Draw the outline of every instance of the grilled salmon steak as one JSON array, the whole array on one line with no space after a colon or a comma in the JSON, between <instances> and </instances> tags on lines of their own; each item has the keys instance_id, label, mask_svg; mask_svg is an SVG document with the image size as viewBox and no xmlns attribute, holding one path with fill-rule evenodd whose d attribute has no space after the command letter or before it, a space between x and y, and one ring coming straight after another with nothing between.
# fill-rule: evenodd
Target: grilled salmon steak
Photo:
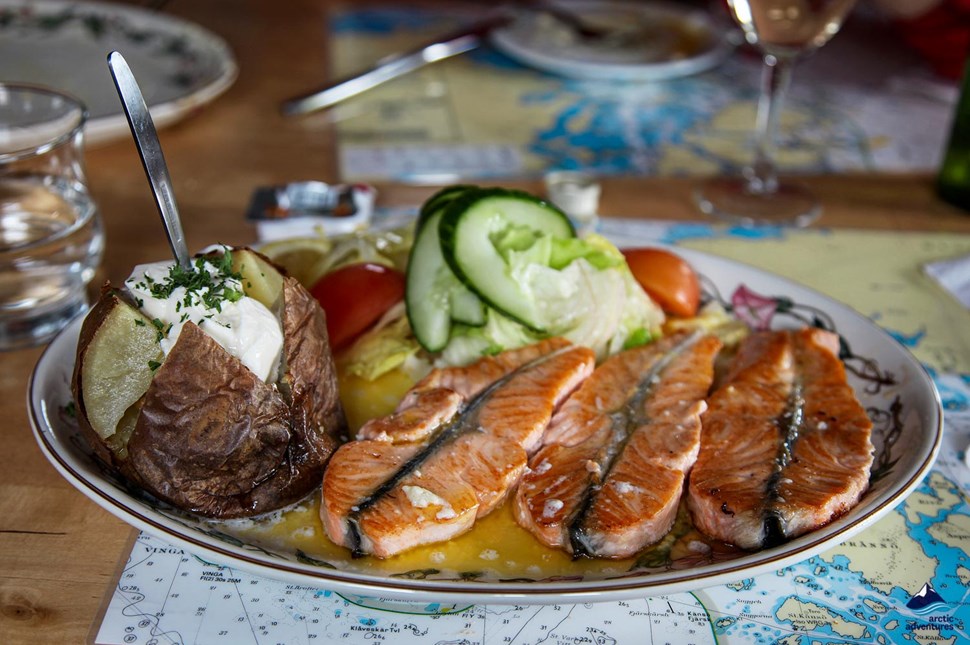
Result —
<instances>
[{"instance_id":1,"label":"grilled salmon steak","mask_svg":"<svg viewBox=\"0 0 970 645\"><path fill-rule=\"evenodd\" d=\"M709 408L703 416L701 450L690 477L688 503L696 527L709 536L748 550L774 545L820 527L849 510L867 489L873 454L871 422L847 382L843 364L838 357L839 339L836 334L813 327L795 331L775 331L754 333L744 341L723 382L709 400Z\"/></svg>"},{"instance_id":2,"label":"grilled salmon steak","mask_svg":"<svg viewBox=\"0 0 970 645\"><path fill-rule=\"evenodd\" d=\"M494 510L507 496L525 470L529 453L536 448L558 405L593 371L595 356L591 349L571 345L563 339L553 339L484 359L467 367L437 369L411 389L393 414L364 425L355 441L342 445L332 457L323 479L321 516L325 530L335 543L348 547L356 555L371 554L385 558L422 544L443 541L469 530L477 519Z\"/></svg>"},{"instance_id":3,"label":"grilled salmon steak","mask_svg":"<svg viewBox=\"0 0 970 645\"><path fill-rule=\"evenodd\" d=\"M541 449L533 456L514 497L515 520L548 546L562 548L574 554L616 558L628 557L664 536L674 522L688 472L697 456L701 431L700 418L713 377L713 363L722 343L717 338L684 332L667 336L651 344L622 352L607 359L562 406L552 419Z\"/></svg>"}]
</instances>

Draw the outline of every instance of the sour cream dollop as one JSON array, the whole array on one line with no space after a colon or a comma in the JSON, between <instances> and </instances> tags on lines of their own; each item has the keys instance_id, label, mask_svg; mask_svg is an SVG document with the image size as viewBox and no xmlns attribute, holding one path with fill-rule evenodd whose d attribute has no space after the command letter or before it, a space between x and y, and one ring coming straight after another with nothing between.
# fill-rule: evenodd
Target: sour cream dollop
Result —
<instances>
[{"instance_id":1,"label":"sour cream dollop","mask_svg":"<svg viewBox=\"0 0 970 645\"><path fill-rule=\"evenodd\" d=\"M228 250L225 256L215 256L214 260L199 258L195 259L190 270L181 270L172 262L158 262L135 266L125 284L141 310L152 320L162 335L160 345L166 357L175 344L185 323L192 321L265 382L277 376L283 345L283 335L279 320L269 309L257 300L244 295L241 279L229 269Z\"/></svg>"}]
</instances>

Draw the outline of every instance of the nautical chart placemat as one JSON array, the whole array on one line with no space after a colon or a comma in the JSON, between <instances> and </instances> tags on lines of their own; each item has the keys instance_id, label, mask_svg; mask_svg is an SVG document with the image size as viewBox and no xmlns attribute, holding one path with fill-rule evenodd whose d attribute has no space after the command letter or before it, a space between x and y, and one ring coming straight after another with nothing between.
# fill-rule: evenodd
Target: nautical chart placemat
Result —
<instances>
[{"instance_id":1,"label":"nautical chart placemat","mask_svg":"<svg viewBox=\"0 0 970 645\"><path fill-rule=\"evenodd\" d=\"M537 606L461 606L432 603L418 605L369 597L342 596L327 590L278 582L205 561L144 533L138 537L111 595L95 642L104 644L163 643L233 644L260 643L415 643L513 645L541 643L697 644L766 642L815 643L966 642L970 637L970 471L965 460L970 438L970 314L920 271L926 262L970 253L970 235L775 229L734 229L710 225L609 219L602 222L602 232L634 244L663 241L731 257L802 282L848 304L876 321L915 353L929 369L941 393L945 411L945 441L935 467L916 492L880 521L837 547L780 571L698 591L623 602Z\"/></svg>"},{"instance_id":2,"label":"nautical chart placemat","mask_svg":"<svg viewBox=\"0 0 970 645\"><path fill-rule=\"evenodd\" d=\"M344 181L390 180L443 183L459 178L535 177L550 169L584 169L598 174L695 175L734 172L753 158L752 140L761 64L752 53L738 50L718 67L697 75L663 81L571 80L526 68L487 46L423 68L337 105L332 111L301 117L335 123L339 144L339 160ZM865 22L875 19L858 13L829 44L795 67L791 92L781 119L777 158L785 171L812 173L848 171L932 171L938 168L958 88L935 79L881 29ZM342 10L331 17L333 79L364 70L384 55L404 50L470 20L470 16L439 8L435 12L391 6Z\"/></svg>"}]
</instances>

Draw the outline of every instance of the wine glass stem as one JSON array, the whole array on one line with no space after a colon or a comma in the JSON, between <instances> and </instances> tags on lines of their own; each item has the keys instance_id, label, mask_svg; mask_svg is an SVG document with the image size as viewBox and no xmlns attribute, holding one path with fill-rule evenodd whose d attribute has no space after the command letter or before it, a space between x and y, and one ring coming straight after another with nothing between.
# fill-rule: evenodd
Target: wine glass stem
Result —
<instances>
[{"instance_id":1,"label":"wine glass stem","mask_svg":"<svg viewBox=\"0 0 970 645\"><path fill-rule=\"evenodd\" d=\"M748 191L758 194L769 194L775 192L778 187L777 171L774 160L774 146L778 128L778 124L786 93L790 84L794 58L790 56L777 56L768 53L764 57L761 89L756 122L755 158L747 173Z\"/></svg>"}]
</instances>

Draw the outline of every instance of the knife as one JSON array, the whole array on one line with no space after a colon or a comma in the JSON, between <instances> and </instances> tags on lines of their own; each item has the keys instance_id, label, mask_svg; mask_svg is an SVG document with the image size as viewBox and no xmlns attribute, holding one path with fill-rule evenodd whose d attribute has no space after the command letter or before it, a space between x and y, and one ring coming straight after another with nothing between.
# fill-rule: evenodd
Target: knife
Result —
<instances>
[{"instance_id":1,"label":"knife","mask_svg":"<svg viewBox=\"0 0 970 645\"><path fill-rule=\"evenodd\" d=\"M502 12L438 37L406 52L385 57L368 70L344 78L303 95L285 100L280 107L284 116L295 116L330 107L339 102L424 66L471 50L479 46L490 31L507 24L513 19L511 14Z\"/></svg>"}]
</instances>

